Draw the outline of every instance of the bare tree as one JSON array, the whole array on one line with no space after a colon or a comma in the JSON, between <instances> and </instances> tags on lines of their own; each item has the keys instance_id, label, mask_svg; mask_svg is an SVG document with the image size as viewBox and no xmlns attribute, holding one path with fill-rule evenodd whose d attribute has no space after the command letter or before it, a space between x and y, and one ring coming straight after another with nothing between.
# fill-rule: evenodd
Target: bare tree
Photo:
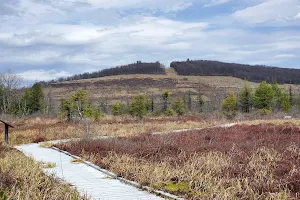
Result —
<instances>
[{"instance_id":1,"label":"bare tree","mask_svg":"<svg viewBox=\"0 0 300 200\"><path fill-rule=\"evenodd\" d=\"M49 114L51 113L53 109L53 105L52 92L52 88L51 83L48 88L47 94L45 96L45 105L46 105L45 109L45 113Z\"/></svg>"},{"instance_id":2,"label":"bare tree","mask_svg":"<svg viewBox=\"0 0 300 200\"><path fill-rule=\"evenodd\" d=\"M0 86L2 89L2 96L1 100L2 100L1 104L1 109L4 114L7 114L9 109L10 108L11 108L13 104L16 100L17 94L17 89L19 88L22 78L17 75L10 72L12 71L8 71L8 72L0 74Z\"/></svg>"}]
</instances>

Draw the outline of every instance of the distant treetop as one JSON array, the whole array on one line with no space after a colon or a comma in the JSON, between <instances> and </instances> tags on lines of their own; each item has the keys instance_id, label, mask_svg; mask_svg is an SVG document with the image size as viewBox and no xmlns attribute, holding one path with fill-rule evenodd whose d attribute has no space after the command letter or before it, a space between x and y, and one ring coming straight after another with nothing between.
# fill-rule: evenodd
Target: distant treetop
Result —
<instances>
[{"instance_id":1,"label":"distant treetop","mask_svg":"<svg viewBox=\"0 0 300 200\"><path fill-rule=\"evenodd\" d=\"M254 82L260 82L265 80L270 83L275 81L280 84L284 83L289 84L300 84L300 69L293 69L285 68L271 67L263 65L251 65L221 62L217 61L199 60L193 61L189 59L187 61L173 62L171 63L171 67L175 69L178 75L193 76L230 76L239 78Z\"/></svg>"},{"instance_id":2,"label":"distant treetop","mask_svg":"<svg viewBox=\"0 0 300 200\"><path fill-rule=\"evenodd\" d=\"M86 73L80 74L65 78L59 78L58 80L54 80L47 82L39 82L44 85L60 82L76 80L85 79L97 78L102 77L119 75L134 74L166 74L165 70L165 66L163 65L159 62L152 63L148 63L140 61L136 61L138 62L132 64L120 66L112 68L104 69L99 71L88 73Z\"/></svg>"}]
</instances>

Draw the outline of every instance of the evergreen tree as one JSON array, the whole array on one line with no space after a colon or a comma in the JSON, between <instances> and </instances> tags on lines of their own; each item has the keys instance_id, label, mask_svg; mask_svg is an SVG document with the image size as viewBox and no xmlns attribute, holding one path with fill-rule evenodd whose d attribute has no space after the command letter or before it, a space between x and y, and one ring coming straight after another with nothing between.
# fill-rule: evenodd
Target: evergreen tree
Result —
<instances>
[{"instance_id":1,"label":"evergreen tree","mask_svg":"<svg viewBox=\"0 0 300 200\"><path fill-rule=\"evenodd\" d=\"M29 104L30 112L33 113L39 112L43 112L44 104L44 95L42 87L39 83L35 83L32 87L30 91L30 100Z\"/></svg>"},{"instance_id":2,"label":"evergreen tree","mask_svg":"<svg viewBox=\"0 0 300 200\"><path fill-rule=\"evenodd\" d=\"M291 105L289 99L289 97L287 93L282 93L281 100L281 105L280 105L282 110L286 112L288 112L290 109Z\"/></svg>"},{"instance_id":3,"label":"evergreen tree","mask_svg":"<svg viewBox=\"0 0 300 200\"><path fill-rule=\"evenodd\" d=\"M229 119L233 119L236 116L238 108L238 103L236 95L232 92L231 92L229 96L225 99L224 100L221 105L222 110L223 114L229 118Z\"/></svg>"},{"instance_id":4,"label":"evergreen tree","mask_svg":"<svg viewBox=\"0 0 300 200\"><path fill-rule=\"evenodd\" d=\"M191 92L189 92L188 95L188 99L187 104L188 102L188 109L190 113L192 110L192 99Z\"/></svg>"},{"instance_id":5,"label":"evergreen tree","mask_svg":"<svg viewBox=\"0 0 300 200\"><path fill-rule=\"evenodd\" d=\"M180 116L184 115L185 111L185 107L184 102L182 99L178 98L179 99L174 100L172 106L173 110L177 113L178 116Z\"/></svg>"},{"instance_id":6,"label":"evergreen tree","mask_svg":"<svg viewBox=\"0 0 300 200\"><path fill-rule=\"evenodd\" d=\"M74 109L74 106L70 100L67 100L61 99L60 108L60 114L62 118L63 118L67 117L67 121L71 121L72 119L72 114L74 113L72 113Z\"/></svg>"},{"instance_id":7,"label":"evergreen tree","mask_svg":"<svg viewBox=\"0 0 300 200\"><path fill-rule=\"evenodd\" d=\"M135 96L132 101L131 106L131 115L140 119L143 119L147 112L147 99L142 95L137 95L139 96Z\"/></svg>"},{"instance_id":8,"label":"evergreen tree","mask_svg":"<svg viewBox=\"0 0 300 200\"><path fill-rule=\"evenodd\" d=\"M78 115L80 119L81 120L84 116L85 118L84 113L84 111L88 105L87 96L87 92L83 91L84 90L80 90L78 91L72 96L70 100L73 105L73 107L74 107L76 111L75 111Z\"/></svg>"},{"instance_id":9,"label":"evergreen tree","mask_svg":"<svg viewBox=\"0 0 300 200\"><path fill-rule=\"evenodd\" d=\"M60 109L60 114L63 118L67 117L68 122L72 120L76 117L80 119L80 120L85 117L91 118L92 117L97 120L101 117L101 113L98 107L96 107L90 104L87 99L87 94L85 91L79 90L67 100L61 100Z\"/></svg>"},{"instance_id":10,"label":"evergreen tree","mask_svg":"<svg viewBox=\"0 0 300 200\"><path fill-rule=\"evenodd\" d=\"M31 93L30 89L25 89L24 95L22 96L21 101L21 112L23 115L27 115L31 113L32 112L31 109L30 105L31 103Z\"/></svg>"},{"instance_id":11,"label":"evergreen tree","mask_svg":"<svg viewBox=\"0 0 300 200\"><path fill-rule=\"evenodd\" d=\"M272 87L265 82L267 81L262 81L264 82L261 82L257 89L256 89L254 97L254 104L257 109L261 109L271 111L274 95L274 93Z\"/></svg>"},{"instance_id":12,"label":"evergreen tree","mask_svg":"<svg viewBox=\"0 0 300 200\"><path fill-rule=\"evenodd\" d=\"M163 107L163 112L166 112L168 108L168 105L170 96L170 92L169 91L165 91L162 93Z\"/></svg>"},{"instance_id":13,"label":"evergreen tree","mask_svg":"<svg viewBox=\"0 0 300 200\"><path fill-rule=\"evenodd\" d=\"M121 106L120 103L115 103L117 104L113 104L112 107L112 114L115 116L120 115Z\"/></svg>"},{"instance_id":14,"label":"evergreen tree","mask_svg":"<svg viewBox=\"0 0 300 200\"><path fill-rule=\"evenodd\" d=\"M283 92L281 88L279 88L277 83L273 83L272 85L273 93L274 91L273 108L274 108L278 110L284 110L282 111L288 112L290 108L290 99L287 93Z\"/></svg>"},{"instance_id":15,"label":"evergreen tree","mask_svg":"<svg viewBox=\"0 0 300 200\"><path fill-rule=\"evenodd\" d=\"M274 95L273 104L273 108L277 109L275 110L279 110L281 109L282 101L283 93L281 89L279 88L277 83L273 83L271 84L273 91Z\"/></svg>"},{"instance_id":16,"label":"evergreen tree","mask_svg":"<svg viewBox=\"0 0 300 200\"><path fill-rule=\"evenodd\" d=\"M251 111L253 104L253 98L252 91L251 87L247 84L245 84L244 87L239 95L239 105L242 111L242 112L249 113Z\"/></svg>"},{"instance_id":17,"label":"evergreen tree","mask_svg":"<svg viewBox=\"0 0 300 200\"><path fill-rule=\"evenodd\" d=\"M99 121L101 116L101 114L100 109L90 104L88 104L84 107L83 112L83 116L89 118L93 118L97 121Z\"/></svg>"}]
</instances>

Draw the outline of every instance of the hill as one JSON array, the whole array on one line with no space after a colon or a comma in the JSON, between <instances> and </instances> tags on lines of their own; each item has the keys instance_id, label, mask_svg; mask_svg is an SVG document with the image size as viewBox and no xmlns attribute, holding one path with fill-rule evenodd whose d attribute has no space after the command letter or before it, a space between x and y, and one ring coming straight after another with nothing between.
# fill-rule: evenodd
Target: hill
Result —
<instances>
[{"instance_id":1,"label":"hill","mask_svg":"<svg viewBox=\"0 0 300 200\"><path fill-rule=\"evenodd\" d=\"M270 82L275 81L282 84L286 83L287 84L300 84L300 70L298 69L281 68L275 67L270 67L261 65L257 65L253 66L249 65L232 63L226 63L217 61L199 60L194 61L186 60L188 61L174 62L171 63L171 67L174 68L179 75L190 76L230 76L235 77L254 82L259 82L264 81Z\"/></svg>"},{"instance_id":2,"label":"hill","mask_svg":"<svg viewBox=\"0 0 300 200\"><path fill-rule=\"evenodd\" d=\"M59 82L86 79L97 78L102 77L119 75L136 74L165 74L165 68L162 64L158 62L152 63L147 63L139 61L137 61L137 63L130 64L116 67L112 68L104 69L99 71L88 73L78 74L70 77L64 78L60 78L57 80L53 80L49 82L39 82L43 85L46 85Z\"/></svg>"},{"instance_id":3,"label":"hill","mask_svg":"<svg viewBox=\"0 0 300 200\"><path fill-rule=\"evenodd\" d=\"M162 92L166 90L171 91L173 97L181 96L186 98L190 94L195 101L200 96L207 101L212 103L209 105L213 108L206 108L211 109L216 108L230 91L238 92L244 85L245 81L238 78L226 76L182 76L178 75L173 68L165 68L166 74L141 74L121 75L79 80L65 81L58 83L54 83L49 86L45 86L45 92L46 96L52 96L53 104L58 105L61 98L66 99L71 94L80 89L87 91L89 95L88 97L94 104L101 105L110 105L117 102L128 103L133 96L139 94L143 94L158 101ZM288 92L290 85L286 84L280 85ZM253 87L257 87L258 83L250 82L248 83ZM293 91L297 92L298 88L294 85L292 85Z\"/></svg>"}]
</instances>

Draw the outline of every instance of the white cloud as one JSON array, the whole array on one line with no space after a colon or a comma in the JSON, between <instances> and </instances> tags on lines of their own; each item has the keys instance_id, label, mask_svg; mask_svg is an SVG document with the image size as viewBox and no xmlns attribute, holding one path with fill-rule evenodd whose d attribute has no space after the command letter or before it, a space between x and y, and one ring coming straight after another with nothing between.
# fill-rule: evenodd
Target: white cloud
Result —
<instances>
[{"instance_id":1,"label":"white cloud","mask_svg":"<svg viewBox=\"0 0 300 200\"><path fill-rule=\"evenodd\" d=\"M170 20L165 18L151 17L141 17L137 21L125 24L127 26L111 26L67 25L49 24L43 25L35 29L31 27L9 31L9 32L5 29L1 29L0 38L0 42L11 45L20 46L27 46L41 44L64 45L85 45L89 44L100 45L108 48L107 51L110 49L119 47L126 43L135 44L149 44L147 45L155 44L166 41L172 37L183 34L192 29L204 30L210 25L206 22L194 23L181 22ZM111 45L115 40L116 44Z\"/></svg>"},{"instance_id":2,"label":"white cloud","mask_svg":"<svg viewBox=\"0 0 300 200\"><path fill-rule=\"evenodd\" d=\"M300 19L300 12L293 18Z\"/></svg>"},{"instance_id":3,"label":"white cloud","mask_svg":"<svg viewBox=\"0 0 300 200\"><path fill-rule=\"evenodd\" d=\"M139 60L146 61L160 61L166 64L179 58L185 59L212 59L231 62L266 64L285 64L292 60L298 59L295 55L300 55L300 30L287 28L278 28L275 22L281 21L284 26L289 21L294 25L297 21L300 13L298 0L254 0L247 4L240 3L245 9L238 11L231 15L222 14L216 20L215 16L219 13L213 13L205 19L201 17L190 19L182 17L180 10L197 5L200 13L204 5L214 12L214 5L222 5L230 0L206 0L201 2L194 0L167 0L158 2L151 0L61 0L11 0L19 3L14 3L16 12L14 18L3 18L0 14L0 64L8 68L16 66L16 70L28 80L48 80L62 76L126 64ZM277 28L260 31L258 27L268 26L270 24ZM229 8L220 6L216 10L224 8ZM237 19L242 23L235 23ZM6 4L10 0L5 0ZM195 14L191 13L190 17Z\"/></svg>"},{"instance_id":4,"label":"white cloud","mask_svg":"<svg viewBox=\"0 0 300 200\"><path fill-rule=\"evenodd\" d=\"M21 72L23 73L18 73L19 76L26 80L31 81L42 81L40 80L48 81L62 77L66 77L71 76L71 74L65 71L61 71L51 70L48 71L44 70L28 70L30 71Z\"/></svg>"},{"instance_id":5,"label":"white cloud","mask_svg":"<svg viewBox=\"0 0 300 200\"><path fill-rule=\"evenodd\" d=\"M143 8L145 8L155 10L160 10L166 12L174 12L178 11L183 10L188 7L192 6L192 4L193 0L167 0L156 2L158 1L148 0L108 0L110 1L104 0L87 0L91 5L99 8L108 9L114 8L121 9Z\"/></svg>"},{"instance_id":6,"label":"white cloud","mask_svg":"<svg viewBox=\"0 0 300 200\"><path fill-rule=\"evenodd\" d=\"M208 7L220 5L228 2L232 0L210 0L210 2L204 5L204 7Z\"/></svg>"},{"instance_id":7,"label":"white cloud","mask_svg":"<svg viewBox=\"0 0 300 200\"><path fill-rule=\"evenodd\" d=\"M245 9L237 11L232 15L236 20L241 21L252 23L276 22L276 21L283 22L291 20L300 12L300 1L298 0L265 0L264 2L254 6L245 8Z\"/></svg>"},{"instance_id":8,"label":"white cloud","mask_svg":"<svg viewBox=\"0 0 300 200\"><path fill-rule=\"evenodd\" d=\"M296 58L299 57L293 54L279 54L281 55L276 55L275 58L284 59Z\"/></svg>"}]
</instances>

